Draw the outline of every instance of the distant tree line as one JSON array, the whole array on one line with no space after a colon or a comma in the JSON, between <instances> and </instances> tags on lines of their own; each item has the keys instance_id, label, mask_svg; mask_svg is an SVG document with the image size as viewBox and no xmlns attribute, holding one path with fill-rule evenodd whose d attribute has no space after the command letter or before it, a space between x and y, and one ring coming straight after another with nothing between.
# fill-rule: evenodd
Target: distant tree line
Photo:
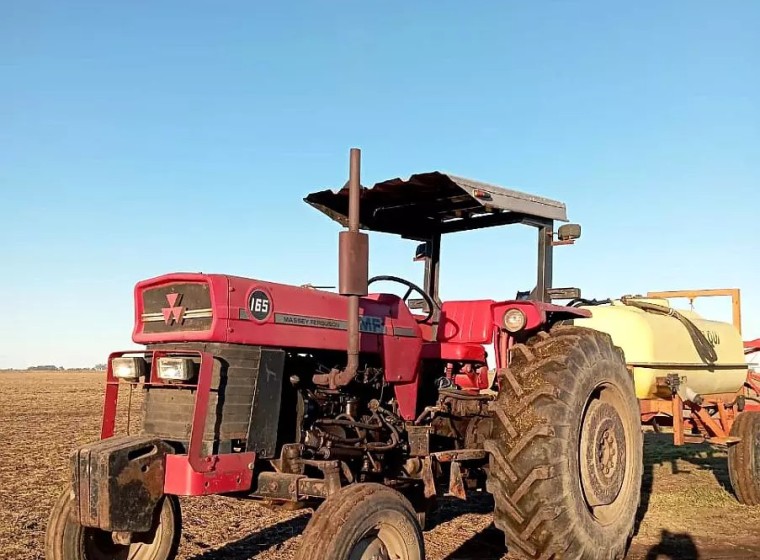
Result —
<instances>
[{"instance_id":1,"label":"distant tree line","mask_svg":"<svg viewBox=\"0 0 760 560\"><path fill-rule=\"evenodd\" d=\"M0 371L105 371L108 365L104 364L97 364L94 366L89 368L85 367L79 367L67 368L50 364L45 364L41 365L37 365L28 367L24 370L20 370L15 368L0 368Z\"/></svg>"}]
</instances>

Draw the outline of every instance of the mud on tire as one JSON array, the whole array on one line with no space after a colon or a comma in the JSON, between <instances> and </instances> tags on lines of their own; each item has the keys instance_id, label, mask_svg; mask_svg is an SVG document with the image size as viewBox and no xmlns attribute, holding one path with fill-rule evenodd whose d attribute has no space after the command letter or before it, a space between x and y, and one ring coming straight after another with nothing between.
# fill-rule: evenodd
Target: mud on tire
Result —
<instances>
[{"instance_id":1,"label":"mud on tire","mask_svg":"<svg viewBox=\"0 0 760 560\"><path fill-rule=\"evenodd\" d=\"M356 483L343 488L330 497L317 509L304 532L302 542L294 560L312 560L316 559L345 560L352 558L398 558L402 560L425 560L423 537L412 504L397 491L377 483Z\"/></svg>"},{"instance_id":2,"label":"mud on tire","mask_svg":"<svg viewBox=\"0 0 760 560\"><path fill-rule=\"evenodd\" d=\"M500 393L491 406L494 417L492 437L485 443L490 455L487 487L495 499L495 525L505 533L508 548L532 559L616 559L624 557L632 535L639 503L642 473L642 437L638 404L632 378L626 368L621 350L615 347L607 334L575 326L556 326L548 333L540 333L525 344L517 344L512 348L509 368L499 372Z\"/></svg>"}]
</instances>

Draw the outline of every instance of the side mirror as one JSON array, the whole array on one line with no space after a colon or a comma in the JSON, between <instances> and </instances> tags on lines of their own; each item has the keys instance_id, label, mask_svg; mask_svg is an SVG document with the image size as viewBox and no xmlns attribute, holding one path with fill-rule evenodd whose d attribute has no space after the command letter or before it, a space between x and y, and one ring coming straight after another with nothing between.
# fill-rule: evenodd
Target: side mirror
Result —
<instances>
[{"instance_id":1,"label":"side mirror","mask_svg":"<svg viewBox=\"0 0 760 560\"><path fill-rule=\"evenodd\" d=\"M432 245L428 242L423 242L417 246L414 257L413 261L417 262L432 257Z\"/></svg>"},{"instance_id":2,"label":"side mirror","mask_svg":"<svg viewBox=\"0 0 760 560\"><path fill-rule=\"evenodd\" d=\"M557 233L558 240L561 242L571 242L581 237L581 226L578 224L564 224L558 228Z\"/></svg>"}]
</instances>

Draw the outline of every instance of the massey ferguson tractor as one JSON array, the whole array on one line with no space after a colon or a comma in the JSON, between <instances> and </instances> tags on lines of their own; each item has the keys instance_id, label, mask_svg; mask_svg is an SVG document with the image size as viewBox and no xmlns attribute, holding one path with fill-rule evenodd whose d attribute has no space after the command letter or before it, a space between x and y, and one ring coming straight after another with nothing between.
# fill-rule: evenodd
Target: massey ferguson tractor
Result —
<instances>
[{"instance_id":1,"label":"massey ferguson tractor","mask_svg":"<svg viewBox=\"0 0 760 560\"><path fill-rule=\"evenodd\" d=\"M567 223L565 206L559 202L436 172L361 187L359 150L350 151L350 180L344 188L311 193L305 201L348 229L339 234L339 292L218 274L174 273L143 281L136 285L133 340L144 348L109 356L100 441L78 448L71 456L71 481L52 511L45 540L47 560L137 559L166 560L176 557L181 529L179 496L222 494L315 511L302 537L297 560L422 560L425 556L422 532L439 496L462 498L482 490L494 495L494 524L504 531L509 549L526 558L615 559L625 556L639 504L642 473L642 423L672 427L676 443L702 441L729 446L731 477L741 502L760 504L760 423L756 412L744 412L741 394L747 373L740 335L732 325L703 320L694 313L674 311L663 297L626 297L612 301L584 300L577 289L552 289L553 247L574 243L581 227ZM438 263L444 234L512 224L533 227L537 233L538 264L535 284L510 299L440 300ZM368 277L368 236L362 230L394 234L418 243L416 259L425 262L423 286L395 276ZM141 387L143 408L140 434L116 434L119 388ZM400 284L402 296L370 289L380 282ZM489 274L487 262L466 268L473 275ZM494 245L490 256L508 258Z\"/></svg>"}]
</instances>

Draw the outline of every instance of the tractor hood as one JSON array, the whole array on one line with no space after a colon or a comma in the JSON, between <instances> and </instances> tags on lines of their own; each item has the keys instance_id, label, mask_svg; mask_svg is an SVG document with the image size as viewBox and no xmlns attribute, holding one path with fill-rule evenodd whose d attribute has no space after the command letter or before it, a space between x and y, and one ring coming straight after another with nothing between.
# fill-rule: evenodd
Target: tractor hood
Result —
<instances>
[{"instance_id":1,"label":"tractor hood","mask_svg":"<svg viewBox=\"0 0 760 560\"><path fill-rule=\"evenodd\" d=\"M215 274L173 273L137 283L135 290L135 324L132 341L139 344L157 344L179 342L200 342L257 345L266 347L316 349L344 351L347 346L348 299L335 293L306 287L293 286L254 279ZM406 366L417 361L422 345L421 329L400 297L390 294L371 294L360 299L360 343L362 352L385 355L386 372L399 381L413 377L416 371Z\"/></svg>"}]
</instances>

